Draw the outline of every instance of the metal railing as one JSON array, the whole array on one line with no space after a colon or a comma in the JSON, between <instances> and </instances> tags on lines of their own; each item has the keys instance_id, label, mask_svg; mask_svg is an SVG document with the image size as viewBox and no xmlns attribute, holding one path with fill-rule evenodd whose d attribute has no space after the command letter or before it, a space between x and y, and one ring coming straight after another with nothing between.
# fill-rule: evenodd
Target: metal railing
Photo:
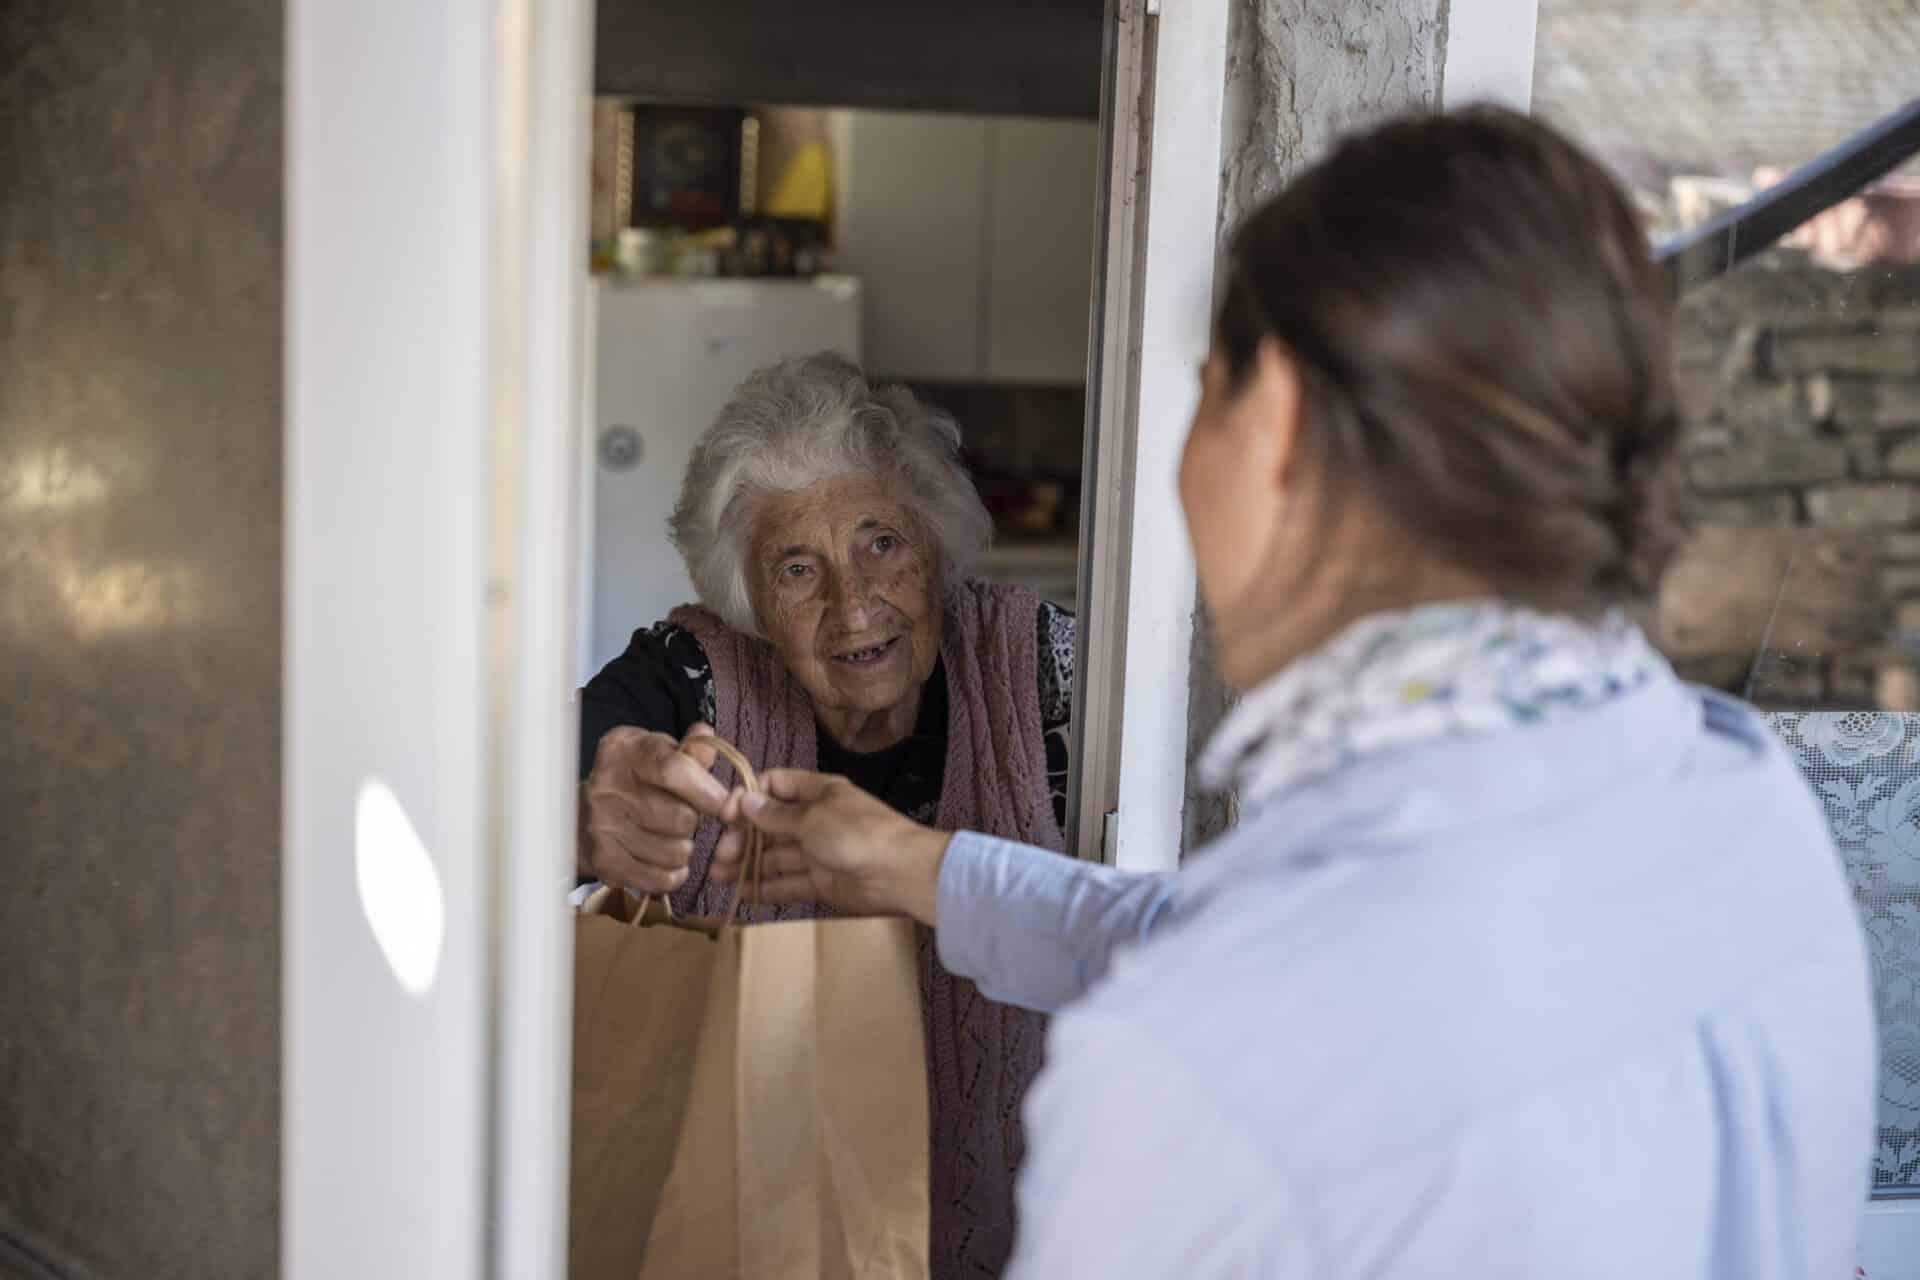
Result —
<instances>
[{"instance_id":1,"label":"metal railing","mask_svg":"<svg viewBox=\"0 0 1920 1280\"><path fill-rule=\"evenodd\" d=\"M1667 271L1679 295L1716 279L1813 218L1854 195L1920 152L1920 98L1915 99L1736 207L1657 246L1655 255Z\"/></svg>"}]
</instances>

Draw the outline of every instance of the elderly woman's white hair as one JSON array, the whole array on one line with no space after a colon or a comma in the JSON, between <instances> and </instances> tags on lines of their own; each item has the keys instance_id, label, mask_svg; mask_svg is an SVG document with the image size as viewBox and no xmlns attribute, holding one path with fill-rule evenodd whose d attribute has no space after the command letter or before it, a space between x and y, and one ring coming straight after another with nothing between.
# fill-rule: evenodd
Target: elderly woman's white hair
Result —
<instances>
[{"instance_id":1,"label":"elderly woman's white hair","mask_svg":"<svg viewBox=\"0 0 1920 1280\"><path fill-rule=\"evenodd\" d=\"M767 494L798 491L849 474L871 474L887 485L921 522L923 535L932 538L942 583L969 573L989 543L992 523L959 457L960 432L952 417L921 402L904 386L871 384L857 363L837 353L825 352L780 362L746 379L695 447L670 526L700 600L737 631L759 635L746 576L755 501Z\"/></svg>"}]
</instances>

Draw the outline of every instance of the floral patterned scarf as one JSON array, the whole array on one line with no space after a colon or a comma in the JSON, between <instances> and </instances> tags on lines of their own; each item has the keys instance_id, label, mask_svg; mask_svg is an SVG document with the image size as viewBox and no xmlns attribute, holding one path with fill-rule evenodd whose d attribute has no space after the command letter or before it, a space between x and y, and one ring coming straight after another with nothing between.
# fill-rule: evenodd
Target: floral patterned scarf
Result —
<instances>
[{"instance_id":1,"label":"floral patterned scarf","mask_svg":"<svg viewBox=\"0 0 1920 1280\"><path fill-rule=\"evenodd\" d=\"M1617 697L1668 668L1637 627L1617 612L1593 620L1539 613L1504 602L1484 600L1429 605L1366 617L1249 692L1229 716L1201 758L1202 780L1214 789L1237 788L1242 805L1256 809L1280 794L1377 752L1533 723Z\"/></svg>"}]
</instances>

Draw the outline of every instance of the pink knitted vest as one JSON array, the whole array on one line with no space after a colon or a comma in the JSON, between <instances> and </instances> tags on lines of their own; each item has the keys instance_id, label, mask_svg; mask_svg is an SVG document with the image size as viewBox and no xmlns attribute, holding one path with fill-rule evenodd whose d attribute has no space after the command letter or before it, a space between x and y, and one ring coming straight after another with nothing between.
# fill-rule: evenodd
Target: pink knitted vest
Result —
<instances>
[{"instance_id":1,"label":"pink knitted vest","mask_svg":"<svg viewBox=\"0 0 1920 1280\"><path fill-rule=\"evenodd\" d=\"M920 975L928 1059L931 1123L931 1255L934 1280L999 1275L1009 1258L1014 1232L1014 1180L1024 1149L1020 1118L1024 1093L1041 1067L1045 1020L1037 1014L992 1002L940 964L929 930L920 936ZM944 830L973 830L1055 850L1065 849L1048 788L1038 689L1037 596L1028 591L969 580L948 591L942 653L949 693L948 745L937 823ZM816 728L810 700L768 644L732 630L705 609L682 608L669 619L695 634L713 666L717 733L738 747L756 767L816 768ZM697 836L689 881L674 897L678 909L709 914L724 908L731 890L706 882L718 830L710 824ZM761 908L750 920L807 918L832 912L813 907Z\"/></svg>"}]
</instances>

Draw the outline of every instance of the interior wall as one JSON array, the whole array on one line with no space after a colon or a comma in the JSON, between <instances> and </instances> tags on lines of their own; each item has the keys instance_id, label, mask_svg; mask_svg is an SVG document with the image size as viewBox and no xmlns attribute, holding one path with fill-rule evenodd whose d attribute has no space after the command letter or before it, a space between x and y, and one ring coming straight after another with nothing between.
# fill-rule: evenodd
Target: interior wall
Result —
<instances>
[{"instance_id":1,"label":"interior wall","mask_svg":"<svg viewBox=\"0 0 1920 1280\"><path fill-rule=\"evenodd\" d=\"M0 6L0 742L0 841L7 877L0 914L0 1274L88 1277L261 1277L277 1270L279 1051L282 6L225 0L162 6L126 0L13 0Z\"/></svg>"}]
</instances>

